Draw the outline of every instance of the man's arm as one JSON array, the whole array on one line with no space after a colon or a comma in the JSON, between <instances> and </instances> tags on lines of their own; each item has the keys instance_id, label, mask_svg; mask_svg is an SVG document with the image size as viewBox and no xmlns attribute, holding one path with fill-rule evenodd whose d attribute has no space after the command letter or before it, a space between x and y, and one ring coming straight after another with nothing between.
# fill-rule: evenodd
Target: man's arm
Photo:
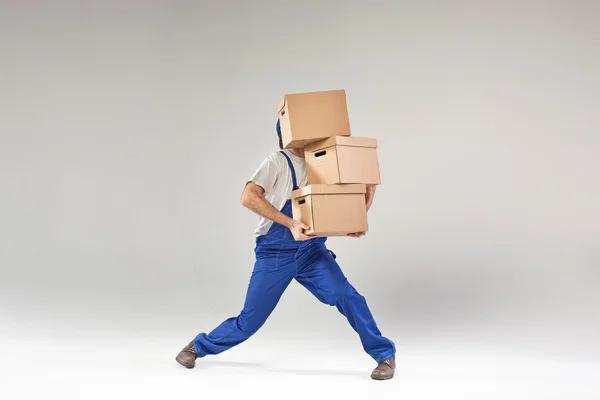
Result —
<instances>
[{"instance_id":1,"label":"man's arm","mask_svg":"<svg viewBox=\"0 0 600 400\"><path fill-rule=\"evenodd\" d=\"M372 204L374 197L376 189L376 185L367 185L366 200L366 205L367 211L368 211Z\"/></svg>"},{"instance_id":2,"label":"man's arm","mask_svg":"<svg viewBox=\"0 0 600 400\"><path fill-rule=\"evenodd\" d=\"M287 227L292 233L296 240L306 240L312 238L304 233L304 230L309 229L309 227L299 221L292 219L278 210L268 201L264 197L264 189L252 182L248 182L241 196L241 204L261 216L275 222Z\"/></svg>"},{"instance_id":3,"label":"man's arm","mask_svg":"<svg viewBox=\"0 0 600 400\"><path fill-rule=\"evenodd\" d=\"M368 211L372 204L374 197L376 189L376 185L372 185L370 184L365 186L367 187L367 188L365 196L366 206L367 211ZM365 232L359 232L355 233L349 233L347 236L353 237L357 238L362 236L365 235Z\"/></svg>"}]
</instances>

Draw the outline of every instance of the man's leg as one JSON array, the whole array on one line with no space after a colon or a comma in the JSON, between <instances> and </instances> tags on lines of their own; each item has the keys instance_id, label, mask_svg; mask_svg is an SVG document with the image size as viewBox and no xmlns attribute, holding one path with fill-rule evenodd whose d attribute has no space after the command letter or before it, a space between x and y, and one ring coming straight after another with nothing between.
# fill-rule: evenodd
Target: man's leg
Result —
<instances>
[{"instance_id":1,"label":"man's leg","mask_svg":"<svg viewBox=\"0 0 600 400\"><path fill-rule=\"evenodd\" d=\"M382 363L394 357L396 349L393 342L381 334L365 300L347 280L331 252L322 245L298 259L298 274L295 279L305 287L322 302L336 307L347 319L352 327L359 335L364 350L378 363Z\"/></svg>"},{"instance_id":2,"label":"man's leg","mask_svg":"<svg viewBox=\"0 0 600 400\"><path fill-rule=\"evenodd\" d=\"M243 342L255 333L265 322L279 301L283 293L293 278L296 272L296 264L293 257L293 253L288 255L282 253L276 256L257 259L248 287L243 309L237 317L228 318L209 333L200 333L189 346L183 349L182 353L193 350L196 356L186 362L185 356L181 361L181 352L177 361L189 368L194 367L193 359L223 352Z\"/></svg>"}]
</instances>

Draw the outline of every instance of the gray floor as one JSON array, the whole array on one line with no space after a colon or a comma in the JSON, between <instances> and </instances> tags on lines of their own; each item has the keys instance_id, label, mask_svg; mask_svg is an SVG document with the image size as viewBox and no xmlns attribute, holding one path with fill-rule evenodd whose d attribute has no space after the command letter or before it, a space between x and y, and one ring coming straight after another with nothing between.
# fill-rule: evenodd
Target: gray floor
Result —
<instances>
[{"instance_id":1,"label":"gray floor","mask_svg":"<svg viewBox=\"0 0 600 400\"><path fill-rule=\"evenodd\" d=\"M0 374L3 382L0 386L0 398L11 399L141 399L214 398L245 398L254 394L262 399L381 398L408 399L561 399L571 398L581 400L600 398L600 362L583 356L561 357L499 344L469 343L450 336L444 341L425 337L421 339L408 338L399 345L397 376L392 381L378 382L369 379L369 374L374 365L371 359L363 353L358 344L347 337L338 341L325 334L325 339L302 340L299 335L290 337L278 330L266 329L245 344L218 356L198 360L196 369L188 370L175 363L174 356L185 343L183 330L161 331L80 331L54 330L45 335L42 323L34 330L34 320L28 323L13 321L10 332L5 331L0 337Z\"/></svg>"}]
</instances>

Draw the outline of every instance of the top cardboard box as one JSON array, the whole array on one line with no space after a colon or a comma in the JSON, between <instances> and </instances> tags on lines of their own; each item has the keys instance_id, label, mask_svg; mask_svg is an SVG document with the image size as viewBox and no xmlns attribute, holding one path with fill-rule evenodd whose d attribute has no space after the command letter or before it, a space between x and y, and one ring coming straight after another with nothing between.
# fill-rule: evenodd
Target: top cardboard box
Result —
<instances>
[{"instance_id":1,"label":"top cardboard box","mask_svg":"<svg viewBox=\"0 0 600 400\"><path fill-rule=\"evenodd\" d=\"M350 136L351 134L345 90L336 90L290 94L286 94L278 106L278 113L280 121L282 140L284 148L294 148L303 147L307 144L319 140L335 136Z\"/></svg>"}]
</instances>

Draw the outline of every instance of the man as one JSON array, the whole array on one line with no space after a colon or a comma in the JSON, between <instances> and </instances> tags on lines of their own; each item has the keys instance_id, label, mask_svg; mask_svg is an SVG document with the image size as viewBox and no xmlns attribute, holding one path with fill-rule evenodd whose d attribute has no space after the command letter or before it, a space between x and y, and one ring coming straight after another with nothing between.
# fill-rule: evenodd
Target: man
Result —
<instances>
[{"instance_id":1,"label":"man","mask_svg":"<svg viewBox=\"0 0 600 400\"><path fill-rule=\"evenodd\" d=\"M363 348L378 364L370 376L378 381L393 378L395 369L395 346L392 341L382 336L367 305L366 301L347 280L335 259L336 255L325 246L326 238L308 236L303 232L309 227L292 218L291 191L308 184L303 149L283 149L279 119L276 126L281 151L275 152L265 159L246 185L241 198L241 204L259 215L259 224L256 230L255 264L248 287L243 309L238 316L227 319L209 333L201 333L176 356L177 362L188 368L194 368L196 358L218 354L243 342L259 330L276 306L288 285L294 279L306 288L323 303L334 306L346 317L351 326L359 335ZM369 186L366 197L367 211L373 200L376 186ZM359 238L364 232L349 234Z\"/></svg>"}]
</instances>

